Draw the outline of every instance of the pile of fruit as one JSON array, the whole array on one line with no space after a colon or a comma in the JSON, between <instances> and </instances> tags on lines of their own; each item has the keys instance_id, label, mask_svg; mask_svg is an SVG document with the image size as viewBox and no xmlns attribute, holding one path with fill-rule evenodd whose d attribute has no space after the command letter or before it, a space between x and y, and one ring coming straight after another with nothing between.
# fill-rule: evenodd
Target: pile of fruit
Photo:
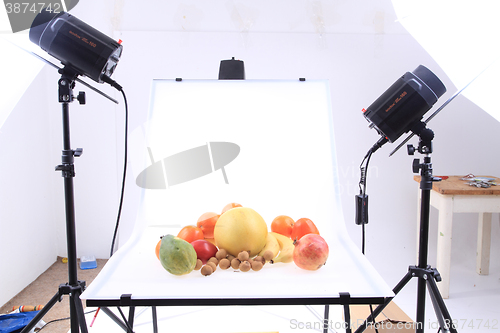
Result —
<instances>
[{"instance_id":1,"label":"pile of fruit","mask_svg":"<svg viewBox=\"0 0 500 333\"><path fill-rule=\"evenodd\" d=\"M213 274L217 269L226 270L230 268L243 272L262 270L266 263L292 263L305 270L316 270L322 267L326 262L329 252L328 244L320 235L318 229L310 219L304 218L294 221L290 216L280 215L272 221L269 232L266 222L255 210L235 203L230 203L224 207L220 215L212 212L202 214L195 225L189 225L181 229L177 236L171 235L162 236L156 245L156 254L162 265L169 273L176 275L184 275L198 269L204 277Z\"/></svg>"}]
</instances>

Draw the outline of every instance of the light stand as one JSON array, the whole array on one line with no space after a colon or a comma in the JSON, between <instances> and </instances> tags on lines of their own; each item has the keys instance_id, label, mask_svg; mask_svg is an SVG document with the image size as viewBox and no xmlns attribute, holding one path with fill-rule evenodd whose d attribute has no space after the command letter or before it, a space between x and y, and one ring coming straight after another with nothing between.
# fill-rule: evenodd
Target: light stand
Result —
<instances>
[{"instance_id":1,"label":"light stand","mask_svg":"<svg viewBox=\"0 0 500 333\"><path fill-rule=\"evenodd\" d=\"M99 83L107 83L122 92L126 103L126 98L121 86L110 78L118 63L123 47L120 40L116 42L99 31L66 12L57 12L44 7L32 22L29 34L30 40L39 46L49 54L60 60L65 67L59 70L61 77L58 83L59 102L62 103L63 139L62 164L56 167L56 171L61 171L64 179L68 265L68 283L60 285L58 291L42 310L41 310L20 333L28 333L57 302L62 300L63 295L70 295L70 317L72 333L88 333L80 296L85 288L85 281L79 281L77 275L76 233L75 222L73 179L75 175L74 168L74 157L80 157L83 151L81 148L71 150L70 137L69 104L74 101L73 89L76 81L84 83L76 77L84 75ZM81 91L76 98L80 104L85 104L85 94ZM123 184L118 217L119 218L123 200ZM113 99L85 83L88 86L116 103ZM58 67L40 57L36 56L54 66ZM127 153L125 148L125 166ZM123 183L125 179L125 167L124 169Z\"/></svg>"},{"instance_id":2,"label":"light stand","mask_svg":"<svg viewBox=\"0 0 500 333\"><path fill-rule=\"evenodd\" d=\"M73 90L78 73L67 66L58 72L63 75L58 82L59 86L59 102L62 103L63 137L62 164L56 167L56 171L61 171L64 179L66 222L67 250L68 264L68 283L60 285L58 291L47 304L29 323L20 333L27 333L32 330L35 326L52 307L66 295L70 295L70 311L71 333L78 333L80 328L82 333L88 333L84 314L83 306L80 297L85 288L85 281L79 281L77 275L76 233L75 222L73 179L75 177L74 164L74 157L80 157L83 151L81 148L75 150L71 150L70 137L69 104L74 100ZM81 91L76 98L80 104L85 104L85 94Z\"/></svg>"},{"instance_id":3,"label":"light stand","mask_svg":"<svg viewBox=\"0 0 500 333\"><path fill-rule=\"evenodd\" d=\"M446 332L457 333L456 328L446 307L442 297L437 287L436 281L441 281L441 277L437 269L433 268L427 263L428 255L428 240L430 208L430 193L433 181L440 181L440 178L433 177L431 160L433 131L425 127L425 123L421 122L411 130L420 137L418 149L408 144L408 154L413 155L415 151L425 155L423 163L418 159L413 160L413 172L417 174L420 170L421 178L420 184L421 194L421 206L419 244L419 255L418 266L409 266L408 272L392 291L396 296L413 277L418 278L417 296L416 333L424 333L425 320L425 310L426 288L429 287L429 292L440 327L441 332ZM392 300L390 297L384 304L379 305L365 321L356 331L356 333L363 332L367 327L368 323L374 322L374 320Z\"/></svg>"}]
</instances>

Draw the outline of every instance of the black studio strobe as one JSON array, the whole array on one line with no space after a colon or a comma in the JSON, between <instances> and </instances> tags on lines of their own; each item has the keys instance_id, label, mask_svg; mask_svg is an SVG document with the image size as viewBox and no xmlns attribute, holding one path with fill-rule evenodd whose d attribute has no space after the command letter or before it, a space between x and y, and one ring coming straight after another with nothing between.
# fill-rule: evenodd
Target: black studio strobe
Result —
<instances>
[{"instance_id":1,"label":"black studio strobe","mask_svg":"<svg viewBox=\"0 0 500 333\"><path fill-rule=\"evenodd\" d=\"M420 185L421 195L418 260L418 265L409 266L408 272L392 290L396 296L412 278L418 278L417 295L416 324L416 333L424 333L425 305L427 286L440 328L441 332L449 332L456 333L457 331L436 284L441 278L437 270L428 265L428 244L430 201L430 193L433 181L440 181L440 178L433 177L431 160L433 133L422 120L423 116L447 90L438 77L427 68L420 65L412 72L407 72L400 78L363 112L364 116L370 123L370 128L375 128L381 136L380 140L370 149L364 159L367 165L372 154L387 142L394 142L405 133L411 132L419 136L418 148L408 144L408 154L413 155L416 151L424 155L423 163L418 159L413 160L413 172L421 175ZM356 196L356 223L362 225L368 223L368 197L365 192L366 188L366 168L361 167L362 175L360 183L360 194ZM379 305L358 329L356 333L363 332L392 300L390 297L384 304Z\"/></svg>"}]
</instances>

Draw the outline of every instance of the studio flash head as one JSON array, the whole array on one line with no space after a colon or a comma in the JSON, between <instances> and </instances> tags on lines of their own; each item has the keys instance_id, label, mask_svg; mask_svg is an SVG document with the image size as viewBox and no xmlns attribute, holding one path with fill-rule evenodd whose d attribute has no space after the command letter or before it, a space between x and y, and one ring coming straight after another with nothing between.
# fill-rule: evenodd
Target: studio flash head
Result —
<instances>
[{"instance_id":1,"label":"studio flash head","mask_svg":"<svg viewBox=\"0 0 500 333\"><path fill-rule=\"evenodd\" d=\"M113 74L114 70L117 65L123 49L122 45L92 27L66 12L55 13L47 10L42 10L35 18L29 32L29 39L40 47L49 54L61 61L62 64L72 69L79 75L84 75L99 83L105 82Z\"/></svg>"},{"instance_id":2,"label":"studio flash head","mask_svg":"<svg viewBox=\"0 0 500 333\"><path fill-rule=\"evenodd\" d=\"M420 122L423 116L437 101L447 90L444 85L435 74L425 67L420 65L412 72L407 72L400 78L375 101L368 108L363 109L364 117L371 123L370 127L375 129L385 138L390 142L396 141L403 133L410 131L415 124Z\"/></svg>"}]
</instances>

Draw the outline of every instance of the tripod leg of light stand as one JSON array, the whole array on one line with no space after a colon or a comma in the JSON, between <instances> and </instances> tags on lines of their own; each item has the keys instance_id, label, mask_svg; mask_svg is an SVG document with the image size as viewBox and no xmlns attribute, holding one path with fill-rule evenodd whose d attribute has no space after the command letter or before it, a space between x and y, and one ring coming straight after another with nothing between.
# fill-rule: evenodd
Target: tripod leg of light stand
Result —
<instances>
[{"instance_id":1,"label":"tripod leg of light stand","mask_svg":"<svg viewBox=\"0 0 500 333\"><path fill-rule=\"evenodd\" d=\"M429 278L427 282L429 289L429 291L438 320L440 323L441 331L446 332L457 333L455 326L449 313L439 291L436 283L433 278Z\"/></svg>"},{"instance_id":2,"label":"tripod leg of light stand","mask_svg":"<svg viewBox=\"0 0 500 333\"><path fill-rule=\"evenodd\" d=\"M71 290L70 295L70 310L71 332L79 333L79 327L81 333L89 333L86 325L86 321L84 315L84 311L80 296L83 290L83 287L70 287Z\"/></svg>"},{"instance_id":3,"label":"tripod leg of light stand","mask_svg":"<svg viewBox=\"0 0 500 333\"><path fill-rule=\"evenodd\" d=\"M445 324L444 317L440 307L439 307L437 299L435 295L431 292L430 285L429 286L429 292L436 316L437 319L439 323L440 327L443 332L449 332L446 325Z\"/></svg>"},{"instance_id":4,"label":"tripod leg of light stand","mask_svg":"<svg viewBox=\"0 0 500 333\"><path fill-rule=\"evenodd\" d=\"M80 298L80 294L77 295L79 296L73 298L73 300L75 304L75 308L78 320L80 327L82 333L87 333L88 331L84 314L84 311L82 303Z\"/></svg>"},{"instance_id":5,"label":"tripod leg of light stand","mask_svg":"<svg viewBox=\"0 0 500 333\"><path fill-rule=\"evenodd\" d=\"M36 325L45 315L58 301L61 301L62 295L58 291L52 298L39 312L22 330L21 333L27 333L31 331Z\"/></svg>"}]
</instances>

